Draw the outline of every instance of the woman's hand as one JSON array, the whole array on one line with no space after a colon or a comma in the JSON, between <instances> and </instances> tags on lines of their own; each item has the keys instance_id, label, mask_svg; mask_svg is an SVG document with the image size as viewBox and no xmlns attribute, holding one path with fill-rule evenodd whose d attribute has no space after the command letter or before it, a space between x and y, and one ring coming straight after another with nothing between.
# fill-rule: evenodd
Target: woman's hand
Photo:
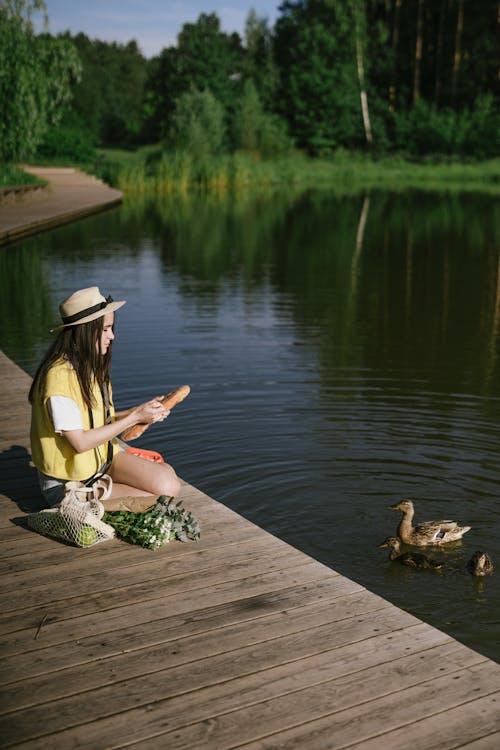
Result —
<instances>
[{"instance_id":1,"label":"woman's hand","mask_svg":"<svg viewBox=\"0 0 500 750\"><path fill-rule=\"evenodd\" d=\"M162 403L163 396L159 396L134 408L132 411L133 416L137 423L144 423L149 424L162 421L170 414L170 410L165 408Z\"/></svg>"}]
</instances>

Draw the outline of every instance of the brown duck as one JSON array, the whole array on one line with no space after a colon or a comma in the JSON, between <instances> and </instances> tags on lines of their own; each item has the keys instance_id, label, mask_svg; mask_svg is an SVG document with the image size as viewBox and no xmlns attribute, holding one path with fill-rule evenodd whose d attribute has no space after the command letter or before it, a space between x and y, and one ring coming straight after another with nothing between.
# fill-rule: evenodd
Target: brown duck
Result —
<instances>
[{"instance_id":1,"label":"brown duck","mask_svg":"<svg viewBox=\"0 0 500 750\"><path fill-rule=\"evenodd\" d=\"M377 545L381 548L389 546L390 550L389 559L403 565L417 569L441 570L443 564L422 553L416 552L401 552L400 540L396 537L392 536L386 538L383 543Z\"/></svg>"},{"instance_id":2,"label":"brown duck","mask_svg":"<svg viewBox=\"0 0 500 750\"><path fill-rule=\"evenodd\" d=\"M476 551L468 562L467 565L467 569L472 575L482 577L493 573L494 567L493 563L488 553L481 551Z\"/></svg>"},{"instance_id":3,"label":"brown duck","mask_svg":"<svg viewBox=\"0 0 500 750\"><path fill-rule=\"evenodd\" d=\"M395 505L389 506L390 509L402 511L403 515L397 530L397 534L400 539L407 544L415 546L442 545L461 539L464 534L470 530L471 526L459 526L455 521L449 520L422 522L413 526L412 522L414 515L414 506L412 500L405 499Z\"/></svg>"}]
</instances>

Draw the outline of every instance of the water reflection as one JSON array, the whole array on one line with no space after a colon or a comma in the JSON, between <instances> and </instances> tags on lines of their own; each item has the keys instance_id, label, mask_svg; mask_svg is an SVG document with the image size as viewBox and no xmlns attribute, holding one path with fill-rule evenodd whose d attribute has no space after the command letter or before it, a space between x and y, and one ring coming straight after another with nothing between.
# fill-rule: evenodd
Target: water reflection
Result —
<instances>
[{"instance_id":1,"label":"water reflection","mask_svg":"<svg viewBox=\"0 0 500 750\"><path fill-rule=\"evenodd\" d=\"M31 372L50 337L47 331L57 319L57 302L82 284L95 284L129 302L118 315L113 371L115 390L122 406L188 381L193 393L166 422L148 431L140 444L165 452L183 477L291 543L489 655L499 659L499 588L494 576L480 585L465 572L465 562L475 549L485 548L500 567L500 523L498 505L500 414L499 354L500 272L498 204L492 196L418 193L354 195L311 192L283 195L268 193L232 197L128 201L119 209L40 236L0 252L0 343L5 352ZM414 497L418 520L450 517L474 527L462 543L440 552L451 564L450 572L435 578L396 567L376 545L396 528L397 516L386 507L403 496Z\"/></svg>"}]
</instances>

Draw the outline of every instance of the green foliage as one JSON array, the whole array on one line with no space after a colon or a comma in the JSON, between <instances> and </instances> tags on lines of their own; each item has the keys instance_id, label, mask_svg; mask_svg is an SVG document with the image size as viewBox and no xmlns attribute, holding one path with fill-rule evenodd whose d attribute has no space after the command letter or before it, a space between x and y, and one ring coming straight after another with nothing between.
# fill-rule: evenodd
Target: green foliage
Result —
<instances>
[{"instance_id":1,"label":"green foliage","mask_svg":"<svg viewBox=\"0 0 500 750\"><path fill-rule=\"evenodd\" d=\"M45 183L34 175L25 171L17 166L10 164L6 164L0 163L0 186L9 186L33 184Z\"/></svg>"},{"instance_id":2,"label":"green foliage","mask_svg":"<svg viewBox=\"0 0 500 750\"><path fill-rule=\"evenodd\" d=\"M500 152L500 106L490 93L485 93L478 96L471 111L465 112L462 116L461 153L465 155L472 154L476 157L483 158L498 156Z\"/></svg>"},{"instance_id":3,"label":"green foliage","mask_svg":"<svg viewBox=\"0 0 500 750\"><path fill-rule=\"evenodd\" d=\"M233 123L233 131L234 143L236 148L251 151L256 151L259 147L259 139L261 124L264 114L258 93L253 82L249 80L245 82L243 92L237 107Z\"/></svg>"},{"instance_id":4,"label":"green foliage","mask_svg":"<svg viewBox=\"0 0 500 750\"><path fill-rule=\"evenodd\" d=\"M244 152L196 158L188 152L170 151L144 156L142 151L133 160L129 155L114 157L110 151L97 172L105 180L107 173L110 184L128 193L183 193L200 190L218 192L254 187L287 188L327 188L346 193L354 193L382 187L394 190L412 187L481 190L498 194L500 190L500 161L495 159L475 164L452 163L436 164L421 164L395 157L387 158L375 158L367 154L339 148L326 159L310 158L299 152L291 152L287 156L264 160L258 160Z\"/></svg>"},{"instance_id":5,"label":"green foliage","mask_svg":"<svg viewBox=\"0 0 500 750\"><path fill-rule=\"evenodd\" d=\"M262 156L268 158L283 156L291 152L294 147L293 139L289 136L287 122L279 116L265 113L262 119L259 134L259 149Z\"/></svg>"},{"instance_id":6,"label":"green foliage","mask_svg":"<svg viewBox=\"0 0 500 750\"><path fill-rule=\"evenodd\" d=\"M195 158L200 158L221 152L225 137L224 118L224 108L209 90L198 90L193 87L182 95L176 100L172 123L168 139L177 149L187 151Z\"/></svg>"},{"instance_id":7,"label":"green foliage","mask_svg":"<svg viewBox=\"0 0 500 750\"><path fill-rule=\"evenodd\" d=\"M144 513L137 513L121 511L110 511L105 513L102 520L112 526L120 537L126 541L152 550L156 550L173 540L177 540L185 542L189 540L200 540L200 525L196 518L187 510L183 508L181 501L176 502L172 499L162 495L158 498L154 508Z\"/></svg>"},{"instance_id":8,"label":"green foliage","mask_svg":"<svg viewBox=\"0 0 500 750\"><path fill-rule=\"evenodd\" d=\"M265 113L259 95L253 81L247 80L244 85L242 94L237 104L233 120L232 132L234 148L266 157L271 157L284 154L290 151L292 147L292 141L288 135L286 123L276 115Z\"/></svg>"},{"instance_id":9,"label":"green foliage","mask_svg":"<svg viewBox=\"0 0 500 750\"><path fill-rule=\"evenodd\" d=\"M68 125L62 124L56 127L51 127L47 129L37 150L37 158L43 160L52 159L58 161L67 161L77 163L84 164L94 161L96 157L96 150L92 139L88 132L79 124Z\"/></svg>"},{"instance_id":10,"label":"green foliage","mask_svg":"<svg viewBox=\"0 0 500 750\"><path fill-rule=\"evenodd\" d=\"M42 12L46 20L45 5L42 0L4 0L0 6L0 160L7 162L17 161L31 157L49 125L57 124L65 105L71 97L71 82L77 79L80 74L81 66L75 49L68 40L51 38L48 34L35 35L31 18L35 12Z\"/></svg>"},{"instance_id":11,"label":"green foliage","mask_svg":"<svg viewBox=\"0 0 500 750\"><path fill-rule=\"evenodd\" d=\"M351 5L330 0L301 2L285 2L281 7L282 14L276 23L275 52L281 75L279 94L280 109L290 124L292 136L296 138L299 145L314 153L327 153L340 144L352 147L361 146L364 141L356 66L354 22Z\"/></svg>"},{"instance_id":12,"label":"green foliage","mask_svg":"<svg viewBox=\"0 0 500 750\"><path fill-rule=\"evenodd\" d=\"M420 156L428 154L442 154L446 155L459 154L465 156L473 154L477 157L491 157L500 153L499 107L490 95L479 96L472 110L454 111L449 108L438 110L430 106L422 99L409 111L394 114L394 146L403 151Z\"/></svg>"},{"instance_id":13,"label":"green foliage","mask_svg":"<svg viewBox=\"0 0 500 750\"><path fill-rule=\"evenodd\" d=\"M83 64L83 71L81 79L74 89L74 107L84 126L93 136L95 141L103 145L129 145L137 143L142 126L144 90L147 73L147 63L134 40L124 44L103 42L99 40L91 40L80 32L73 40Z\"/></svg>"},{"instance_id":14,"label":"green foliage","mask_svg":"<svg viewBox=\"0 0 500 750\"><path fill-rule=\"evenodd\" d=\"M330 157L340 147L355 150L368 148L359 96L362 89L366 94L373 138L370 149L375 156L398 151L421 159L433 154L481 158L499 154L496 54L497 0L482 0L473 11L472 3L455 0L427 3L420 29L417 0L284 0L274 29L252 9L247 16L243 42L237 34L223 33L216 13L201 13L196 22L183 25L175 46L165 48L158 57L146 61L134 40L125 45L90 40L84 35L34 36L30 17L45 8L42 0L0 0L0 133L3 158L24 158L32 153L50 123L58 120L71 87L74 97L72 105L78 124L65 118L60 124L60 150L82 154L86 147L74 131L83 129L95 144L128 147L165 140L173 154L193 149L211 175L215 169L210 155L242 150L259 158L271 158L288 153L293 143L313 156ZM64 45L75 45L83 66L81 81L75 81L77 70ZM45 158L59 146L53 130L41 146ZM195 92L199 100L192 116L184 105ZM182 171L178 156L161 169ZM416 61L417 40L422 56ZM107 163L110 174L117 170ZM459 8L464 10L461 26Z\"/></svg>"},{"instance_id":15,"label":"green foliage","mask_svg":"<svg viewBox=\"0 0 500 750\"><path fill-rule=\"evenodd\" d=\"M273 34L266 18L259 18L255 10L251 9L246 19L244 35L245 51L244 61L246 76L252 80L258 91L264 109L271 110L274 106L276 93L278 85L279 73L273 55Z\"/></svg>"},{"instance_id":16,"label":"green foliage","mask_svg":"<svg viewBox=\"0 0 500 750\"><path fill-rule=\"evenodd\" d=\"M158 58L152 62L147 86L148 90L147 100L151 118L157 126L149 129L152 137L162 137L169 129L178 98L193 88L199 91L209 90L222 105L226 113L231 110L235 94L238 90L243 64L243 51L240 37L235 33L228 35L220 30L220 22L216 14L206 14L202 13L194 24L185 24L179 34L176 47L164 49Z\"/></svg>"}]
</instances>

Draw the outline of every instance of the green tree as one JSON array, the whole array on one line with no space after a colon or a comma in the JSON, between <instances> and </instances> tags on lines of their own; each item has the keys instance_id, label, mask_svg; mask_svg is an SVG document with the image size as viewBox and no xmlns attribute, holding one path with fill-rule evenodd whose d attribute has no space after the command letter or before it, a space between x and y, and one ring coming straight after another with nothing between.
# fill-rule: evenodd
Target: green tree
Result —
<instances>
[{"instance_id":1,"label":"green tree","mask_svg":"<svg viewBox=\"0 0 500 750\"><path fill-rule=\"evenodd\" d=\"M156 123L158 136L168 131L177 99L193 87L199 91L209 90L222 105L226 113L230 112L236 95L239 91L244 61L244 53L239 35L235 33L229 35L221 31L219 19L216 14L200 14L196 23L184 25L178 37L177 46L164 49L158 58L151 64L148 82L148 104L151 110L151 118Z\"/></svg>"},{"instance_id":2,"label":"green tree","mask_svg":"<svg viewBox=\"0 0 500 750\"><path fill-rule=\"evenodd\" d=\"M138 139L142 128L144 89L147 73L147 63L134 39L125 44L104 42L99 40L91 40L85 35L81 33L72 39L82 61L83 70L81 79L74 89L74 111L78 113L84 126L99 144L113 146L134 144Z\"/></svg>"},{"instance_id":3,"label":"green tree","mask_svg":"<svg viewBox=\"0 0 500 750\"><path fill-rule=\"evenodd\" d=\"M71 98L71 83L79 78L81 67L79 58L73 45L67 39L55 39L46 33L35 35L32 18L35 13L42 13L46 29L48 22L45 3L41 0L0 0L0 159L5 162L18 161L32 156L49 125L58 123L66 104Z\"/></svg>"},{"instance_id":4,"label":"green tree","mask_svg":"<svg viewBox=\"0 0 500 750\"><path fill-rule=\"evenodd\" d=\"M280 73L279 105L290 125L292 134L297 140L299 145L313 152L329 151L340 144L351 147L361 146L364 142L364 135L359 93L359 83L356 63L355 24L353 14L353 4L331 0L287 0L281 7L281 14L276 24L275 37L275 53Z\"/></svg>"},{"instance_id":5,"label":"green tree","mask_svg":"<svg viewBox=\"0 0 500 750\"><path fill-rule=\"evenodd\" d=\"M187 151L196 159L220 153L225 138L224 125L224 108L209 90L201 91L193 87L177 99L172 121L172 125L169 137L170 145L178 149Z\"/></svg>"},{"instance_id":6,"label":"green tree","mask_svg":"<svg viewBox=\"0 0 500 750\"><path fill-rule=\"evenodd\" d=\"M233 123L234 143L236 148L251 151L256 151L259 146L259 137L262 120L264 115L261 102L256 88L252 80L245 81L243 92L236 111Z\"/></svg>"},{"instance_id":7,"label":"green tree","mask_svg":"<svg viewBox=\"0 0 500 750\"><path fill-rule=\"evenodd\" d=\"M272 30L269 26L268 19L259 17L254 9L250 9L245 24L244 37L245 59L245 73L254 83L259 93L259 97L265 110L272 110L275 104L275 98L278 82L278 70L274 60L273 51L273 35Z\"/></svg>"},{"instance_id":8,"label":"green tree","mask_svg":"<svg viewBox=\"0 0 500 750\"><path fill-rule=\"evenodd\" d=\"M243 91L235 110L232 129L233 145L236 149L240 149L264 156L272 156L287 152L292 146L292 142L288 135L286 123L275 114L265 112L255 85L251 79L244 82Z\"/></svg>"}]
</instances>

